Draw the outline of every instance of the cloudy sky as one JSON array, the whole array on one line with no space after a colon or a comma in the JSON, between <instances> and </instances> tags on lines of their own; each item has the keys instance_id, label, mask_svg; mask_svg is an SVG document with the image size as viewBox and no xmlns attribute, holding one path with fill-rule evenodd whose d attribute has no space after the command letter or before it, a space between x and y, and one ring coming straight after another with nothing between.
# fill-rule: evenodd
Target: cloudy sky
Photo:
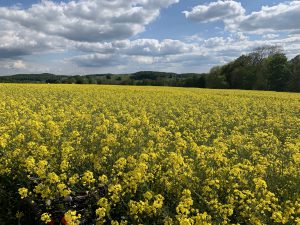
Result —
<instances>
[{"instance_id":1,"label":"cloudy sky","mask_svg":"<svg viewBox=\"0 0 300 225\"><path fill-rule=\"evenodd\" d=\"M74 0L70 1L30 0L0 0L0 75L19 73L31 73L50 72L58 74L123 73L147 70L181 72L205 72L215 65L223 64L256 47L267 44L280 45L284 48L289 58L293 57L300 53L300 1L259 0L261 1L245 0L238 1L228 0L207 1L203 0Z\"/></svg>"}]
</instances>

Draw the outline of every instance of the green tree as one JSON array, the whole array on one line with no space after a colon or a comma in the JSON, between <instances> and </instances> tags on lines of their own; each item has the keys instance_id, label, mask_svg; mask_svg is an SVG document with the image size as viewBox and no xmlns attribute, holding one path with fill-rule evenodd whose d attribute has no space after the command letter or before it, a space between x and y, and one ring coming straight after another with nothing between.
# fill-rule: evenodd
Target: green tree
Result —
<instances>
[{"instance_id":1,"label":"green tree","mask_svg":"<svg viewBox=\"0 0 300 225\"><path fill-rule=\"evenodd\" d=\"M291 73L290 78L288 84L288 90L291 91L300 92L300 55L298 55L289 62L290 66L290 69Z\"/></svg>"},{"instance_id":2,"label":"green tree","mask_svg":"<svg viewBox=\"0 0 300 225\"><path fill-rule=\"evenodd\" d=\"M288 60L284 53L278 53L271 56L269 56L267 60L268 64L268 82L270 90L280 91L284 91L287 90L287 86L289 79L290 73L288 67Z\"/></svg>"},{"instance_id":3,"label":"green tree","mask_svg":"<svg viewBox=\"0 0 300 225\"><path fill-rule=\"evenodd\" d=\"M247 55L242 55L234 61L222 67L222 72L226 78L227 83L229 84L230 88L239 89L253 89L254 84L256 79L255 66L252 64L251 57Z\"/></svg>"},{"instance_id":4,"label":"green tree","mask_svg":"<svg viewBox=\"0 0 300 225\"><path fill-rule=\"evenodd\" d=\"M222 73L222 68L218 66L211 68L210 72L207 77L206 82L206 86L209 88L217 88L224 89L229 88L229 84L227 83L226 78Z\"/></svg>"},{"instance_id":5,"label":"green tree","mask_svg":"<svg viewBox=\"0 0 300 225\"><path fill-rule=\"evenodd\" d=\"M87 78L83 76L76 76L74 77L76 80L76 84L88 84L89 83Z\"/></svg>"}]
</instances>

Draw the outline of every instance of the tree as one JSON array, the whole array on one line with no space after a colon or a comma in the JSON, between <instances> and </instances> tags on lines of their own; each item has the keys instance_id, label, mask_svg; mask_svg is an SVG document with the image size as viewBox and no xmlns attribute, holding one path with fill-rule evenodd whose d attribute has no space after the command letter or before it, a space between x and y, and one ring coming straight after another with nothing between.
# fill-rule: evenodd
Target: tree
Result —
<instances>
[{"instance_id":1,"label":"tree","mask_svg":"<svg viewBox=\"0 0 300 225\"><path fill-rule=\"evenodd\" d=\"M206 81L204 75L199 75L201 76L197 75L198 76L194 75L192 75L194 76L185 79L184 82L183 86L188 87L192 87L205 88L206 86Z\"/></svg>"},{"instance_id":2,"label":"tree","mask_svg":"<svg viewBox=\"0 0 300 225\"><path fill-rule=\"evenodd\" d=\"M251 63L253 67L253 71L252 71L255 75L255 80L253 84L253 89L263 90L267 90L271 87L269 87L268 78L268 68L267 64L268 64L266 60L270 57L277 54L283 54L283 50L281 46L275 45L266 45L264 46L258 47L256 48L250 53L248 55L250 58Z\"/></svg>"},{"instance_id":3,"label":"tree","mask_svg":"<svg viewBox=\"0 0 300 225\"><path fill-rule=\"evenodd\" d=\"M265 58L259 65L255 67L255 74L256 78L255 82L253 86L253 89L258 90L268 90L268 77L267 79L268 69L267 61Z\"/></svg>"},{"instance_id":4,"label":"tree","mask_svg":"<svg viewBox=\"0 0 300 225\"><path fill-rule=\"evenodd\" d=\"M291 91L300 92L300 55L298 55L289 62L291 74L290 77L288 84L288 90Z\"/></svg>"},{"instance_id":5,"label":"tree","mask_svg":"<svg viewBox=\"0 0 300 225\"><path fill-rule=\"evenodd\" d=\"M270 90L280 91L284 91L287 90L287 86L290 76L289 78L290 74L288 67L288 61L286 56L282 53L278 53L271 56L269 56L267 60L268 64L268 82Z\"/></svg>"},{"instance_id":6,"label":"tree","mask_svg":"<svg viewBox=\"0 0 300 225\"><path fill-rule=\"evenodd\" d=\"M76 84L88 84L89 83L87 78L83 76L76 76L74 77L76 80Z\"/></svg>"},{"instance_id":7,"label":"tree","mask_svg":"<svg viewBox=\"0 0 300 225\"><path fill-rule=\"evenodd\" d=\"M254 84L256 79L255 68L256 67L252 64L251 57L247 55L242 55L234 61L222 67L222 73L226 78L227 83L228 83L230 88L239 89L253 89Z\"/></svg>"},{"instance_id":8,"label":"tree","mask_svg":"<svg viewBox=\"0 0 300 225\"><path fill-rule=\"evenodd\" d=\"M224 89L229 88L229 86L224 75L222 73L222 68L218 66L211 68L209 75L208 73L208 75L206 80L206 84L208 88L217 88Z\"/></svg>"},{"instance_id":9,"label":"tree","mask_svg":"<svg viewBox=\"0 0 300 225\"><path fill-rule=\"evenodd\" d=\"M88 77L87 79L89 84L97 84L97 80L96 79L92 77Z\"/></svg>"},{"instance_id":10,"label":"tree","mask_svg":"<svg viewBox=\"0 0 300 225\"><path fill-rule=\"evenodd\" d=\"M266 45L264 46L258 47L253 50L249 55L252 61L253 66L254 65L258 65L262 63L264 59L274 55L283 53L283 50L281 46L275 45Z\"/></svg>"}]
</instances>

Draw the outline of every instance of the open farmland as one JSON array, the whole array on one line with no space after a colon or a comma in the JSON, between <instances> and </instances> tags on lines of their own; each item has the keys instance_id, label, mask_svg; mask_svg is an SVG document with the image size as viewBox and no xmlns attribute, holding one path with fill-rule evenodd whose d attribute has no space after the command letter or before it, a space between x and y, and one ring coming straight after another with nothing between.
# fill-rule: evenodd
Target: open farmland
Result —
<instances>
[{"instance_id":1,"label":"open farmland","mask_svg":"<svg viewBox=\"0 0 300 225\"><path fill-rule=\"evenodd\" d=\"M250 91L191 89L186 88L74 85L34 85L0 84L0 224L50 224L130 224L285 224L300 224L300 94Z\"/></svg>"}]
</instances>

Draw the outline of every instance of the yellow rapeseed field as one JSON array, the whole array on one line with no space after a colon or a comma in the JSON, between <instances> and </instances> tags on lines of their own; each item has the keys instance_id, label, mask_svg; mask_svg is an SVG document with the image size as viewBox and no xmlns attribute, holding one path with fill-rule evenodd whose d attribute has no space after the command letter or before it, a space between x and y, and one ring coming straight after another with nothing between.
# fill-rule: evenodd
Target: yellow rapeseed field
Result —
<instances>
[{"instance_id":1,"label":"yellow rapeseed field","mask_svg":"<svg viewBox=\"0 0 300 225\"><path fill-rule=\"evenodd\" d=\"M166 224L196 225L213 224L300 224L300 94L250 91L189 89L185 88L77 85L36 85L0 84L0 174L2 202L15 202L14 210L7 208L1 210L8 212L22 224L31 224L35 220L42 224L66 224L70 225L89 224ZM26 203L28 207L21 207Z\"/></svg>"}]
</instances>

